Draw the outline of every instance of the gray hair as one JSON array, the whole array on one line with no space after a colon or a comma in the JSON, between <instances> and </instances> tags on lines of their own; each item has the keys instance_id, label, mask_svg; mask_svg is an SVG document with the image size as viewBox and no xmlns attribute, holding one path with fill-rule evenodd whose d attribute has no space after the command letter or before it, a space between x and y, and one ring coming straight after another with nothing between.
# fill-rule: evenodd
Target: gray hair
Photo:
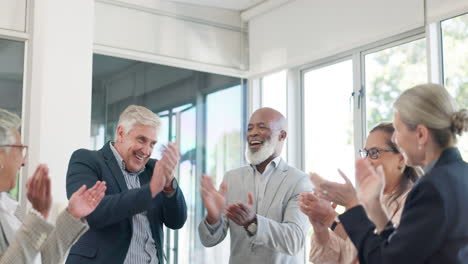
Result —
<instances>
[{"instance_id":1,"label":"gray hair","mask_svg":"<svg viewBox=\"0 0 468 264\"><path fill-rule=\"evenodd\" d=\"M457 141L456 135L461 136L464 132L468 132L468 112L465 108L460 110L455 101L443 86L435 84L422 84L414 87L403 92L395 102L394 107L399 113L401 120L409 129L414 130L420 124L426 126L431 133L436 144L443 149L455 145Z\"/></svg>"},{"instance_id":2,"label":"gray hair","mask_svg":"<svg viewBox=\"0 0 468 264\"><path fill-rule=\"evenodd\" d=\"M122 127L127 135L135 125L143 125L152 127L159 131L161 123L159 116L154 113L150 110L142 106L130 105L122 112L119 118L118 125Z\"/></svg>"},{"instance_id":3,"label":"gray hair","mask_svg":"<svg viewBox=\"0 0 468 264\"><path fill-rule=\"evenodd\" d=\"M14 135L14 131L19 129L21 125L21 120L18 115L17 115L6 110L0 108L0 145L6 145L15 144L16 140ZM0 148L7 152L9 148Z\"/></svg>"}]
</instances>

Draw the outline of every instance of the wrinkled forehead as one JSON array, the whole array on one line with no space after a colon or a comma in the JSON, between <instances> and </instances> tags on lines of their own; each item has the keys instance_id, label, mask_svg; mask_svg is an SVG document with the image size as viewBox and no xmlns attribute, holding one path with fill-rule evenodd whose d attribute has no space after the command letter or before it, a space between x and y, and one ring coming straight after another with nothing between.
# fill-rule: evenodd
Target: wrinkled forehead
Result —
<instances>
[{"instance_id":1,"label":"wrinkled forehead","mask_svg":"<svg viewBox=\"0 0 468 264\"><path fill-rule=\"evenodd\" d=\"M260 125L262 124L269 127L276 127L279 120L279 118L273 115L273 114L266 111L258 111L253 114L252 115L249 121L249 125Z\"/></svg>"},{"instance_id":2,"label":"wrinkled forehead","mask_svg":"<svg viewBox=\"0 0 468 264\"><path fill-rule=\"evenodd\" d=\"M138 138L142 138L143 137L148 140L157 142L158 131L157 129L151 126L143 125L136 125L129 131L128 135Z\"/></svg>"}]
</instances>

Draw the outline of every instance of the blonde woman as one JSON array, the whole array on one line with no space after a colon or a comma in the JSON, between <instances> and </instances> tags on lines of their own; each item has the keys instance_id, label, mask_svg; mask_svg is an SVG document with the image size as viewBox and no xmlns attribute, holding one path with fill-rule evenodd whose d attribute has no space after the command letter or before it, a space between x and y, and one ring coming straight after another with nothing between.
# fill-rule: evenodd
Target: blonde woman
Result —
<instances>
[{"instance_id":1,"label":"blonde woman","mask_svg":"<svg viewBox=\"0 0 468 264\"><path fill-rule=\"evenodd\" d=\"M375 169L365 159L359 159L356 163L356 175L359 203L355 200L339 218L344 228L358 250L360 263L468 263L468 177L468 164L464 162L456 146L457 137L468 131L468 111L457 107L455 102L444 87L433 84L417 85L401 94L394 104L394 120L395 132L392 138L402 152L408 164L423 166L425 174L413 187L407 197L399 226L395 228L387 212L381 205L385 174L381 167ZM320 191L328 200L335 201L331 189L320 187Z\"/></svg>"},{"instance_id":2,"label":"blonde woman","mask_svg":"<svg viewBox=\"0 0 468 264\"><path fill-rule=\"evenodd\" d=\"M360 150L361 156L369 161L374 168L382 166L385 172L386 180L386 184L384 190L382 204L390 214L391 219L396 225L399 223L403 206L408 193L414 183L418 178L417 170L411 167L406 166L403 155L399 152L396 146L391 140L394 130L392 123L380 123L370 131L366 141L365 148ZM347 264L354 263L358 263L357 250L345 233L340 223L335 221L337 214L328 202L310 193L303 193L300 198L301 202L300 204L302 212L308 215L314 229L314 234L311 240L311 249L309 259L313 264L340 263ZM340 192L342 203L346 204L354 200L357 200L356 191L350 182L346 180L346 184L328 183L336 186ZM324 181L317 174L312 174L311 177L315 184L319 184ZM329 226L334 230L328 229Z\"/></svg>"}]
</instances>

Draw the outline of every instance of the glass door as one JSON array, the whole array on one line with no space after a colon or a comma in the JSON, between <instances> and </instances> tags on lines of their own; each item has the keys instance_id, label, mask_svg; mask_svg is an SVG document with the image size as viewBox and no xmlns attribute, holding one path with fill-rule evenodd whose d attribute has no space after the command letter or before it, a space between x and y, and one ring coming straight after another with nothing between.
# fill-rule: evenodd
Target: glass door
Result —
<instances>
[{"instance_id":1,"label":"glass door","mask_svg":"<svg viewBox=\"0 0 468 264\"><path fill-rule=\"evenodd\" d=\"M196 107L192 104L187 104L158 113L161 119L161 128L159 136L159 140L152 158L160 159L162 151L169 141L178 142L181 156L176 175L180 188L183 190L187 205L187 221L182 229L178 230L172 230L165 227L165 253L168 264L189 263L190 254L185 254L192 251L194 240L196 223L194 223L196 186L196 165L195 161L196 149Z\"/></svg>"}]
</instances>

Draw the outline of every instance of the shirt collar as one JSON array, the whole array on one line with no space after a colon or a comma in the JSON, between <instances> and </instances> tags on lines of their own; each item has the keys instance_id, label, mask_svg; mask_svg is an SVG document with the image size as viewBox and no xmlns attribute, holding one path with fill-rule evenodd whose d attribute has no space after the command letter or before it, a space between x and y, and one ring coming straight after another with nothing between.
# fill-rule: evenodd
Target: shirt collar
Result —
<instances>
[{"instance_id":1,"label":"shirt collar","mask_svg":"<svg viewBox=\"0 0 468 264\"><path fill-rule=\"evenodd\" d=\"M119 153L114 146L114 143L116 142L111 142L110 145L110 147L115 157L118 164L122 171L126 172L128 174L134 175L138 175L143 172L145 168L143 168L139 171L135 173L129 172L126 168L125 162Z\"/></svg>"},{"instance_id":2,"label":"shirt collar","mask_svg":"<svg viewBox=\"0 0 468 264\"><path fill-rule=\"evenodd\" d=\"M14 214L16 211L18 206L18 202L11 197L7 192L1 192L0 195L0 209L8 212L12 214Z\"/></svg>"},{"instance_id":3,"label":"shirt collar","mask_svg":"<svg viewBox=\"0 0 468 264\"><path fill-rule=\"evenodd\" d=\"M424 173L427 174L435 165L438 160L439 159L435 159L425 166L423 168Z\"/></svg>"},{"instance_id":4,"label":"shirt collar","mask_svg":"<svg viewBox=\"0 0 468 264\"><path fill-rule=\"evenodd\" d=\"M271 164L274 168L278 168L277 167L281 161L281 156L279 156L275 158L267 164L266 168L268 168L270 165ZM251 164L249 165L255 170L253 171L257 171L257 169L255 165Z\"/></svg>"}]
</instances>

